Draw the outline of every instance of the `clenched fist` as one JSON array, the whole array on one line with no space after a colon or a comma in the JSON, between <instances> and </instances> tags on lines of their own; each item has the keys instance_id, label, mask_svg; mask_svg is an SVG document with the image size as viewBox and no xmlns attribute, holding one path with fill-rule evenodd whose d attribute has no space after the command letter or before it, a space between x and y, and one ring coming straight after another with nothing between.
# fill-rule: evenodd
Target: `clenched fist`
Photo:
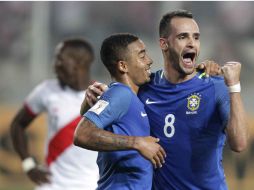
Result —
<instances>
[{"instance_id":1,"label":"clenched fist","mask_svg":"<svg viewBox=\"0 0 254 190\"><path fill-rule=\"evenodd\" d=\"M241 63L237 62L233 62L233 61L231 62L227 62L222 68L222 72L224 76L225 82L227 86L231 86L236 84L240 82Z\"/></svg>"}]
</instances>

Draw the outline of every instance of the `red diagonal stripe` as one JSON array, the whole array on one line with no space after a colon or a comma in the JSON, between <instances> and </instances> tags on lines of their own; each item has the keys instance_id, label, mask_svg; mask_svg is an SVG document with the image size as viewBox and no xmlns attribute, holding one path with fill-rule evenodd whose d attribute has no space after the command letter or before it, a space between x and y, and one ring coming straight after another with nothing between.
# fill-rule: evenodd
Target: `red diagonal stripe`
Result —
<instances>
[{"instance_id":1,"label":"red diagonal stripe","mask_svg":"<svg viewBox=\"0 0 254 190\"><path fill-rule=\"evenodd\" d=\"M37 114L34 113L27 103L24 103L24 107L27 112L33 117L35 117Z\"/></svg>"},{"instance_id":2,"label":"red diagonal stripe","mask_svg":"<svg viewBox=\"0 0 254 190\"><path fill-rule=\"evenodd\" d=\"M52 139L49 143L48 150L48 154L46 160L48 166L57 159L58 156L62 153L63 153L66 148L73 144L73 138L75 129L81 118L80 116L75 119L62 128Z\"/></svg>"}]
</instances>

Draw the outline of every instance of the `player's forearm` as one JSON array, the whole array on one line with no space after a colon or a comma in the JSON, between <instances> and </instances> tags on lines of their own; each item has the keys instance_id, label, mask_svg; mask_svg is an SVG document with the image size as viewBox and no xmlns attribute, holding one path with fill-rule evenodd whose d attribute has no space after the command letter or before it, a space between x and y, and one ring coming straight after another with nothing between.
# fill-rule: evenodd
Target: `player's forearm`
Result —
<instances>
[{"instance_id":1,"label":"player's forearm","mask_svg":"<svg viewBox=\"0 0 254 190\"><path fill-rule=\"evenodd\" d=\"M135 149L135 145L136 137L117 135L99 128L94 125L93 123L86 119L82 119L77 128L75 132L74 139L74 144L77 146L91 150L100 151L109 151L122 150Z\"/></svg>"},{"instance_id":2,"label":"player's forearm","mask_svg":"<svg viewBox=\"0 0 254 190\"><path fill-rule=\"evenodd\" d=\"M14 121L11 126L11 137L13 145L15 150L18 154L22 160L28 157L29 157L27 145L27 140L25 136L25 128L18 123L17 123Z\"/></svg>"},{"instance_id":3,"label":"player's forearm","mask_svg":"<svg viewBox=\"0 0 254 190\"><path fill-rule=\"evenodd\" d=\"M231 106L230 113L229 122L227 128L228 141L230 146L233 151L240 152L244 150L247 146L248 138L248 127L245 113L244 108L240 94L241 93L231 93L230 96L230 108Z\"/></svg>"},{"instance_id":4,"label":"player's forearm","mask_svg":"<svg viewBox=\"0 0 254 190\"><path fill-rule=\"evenodd\" d=\"M36 116L33 116L28 113L24 107L22 108L21 108L13 120L11 124L10 133L11 133L11 137L13 144L14 148L19 155L22 160L28 157L29 157L27 142L27 140L25 132L26 129L30 124Z\"/></svg>"}]
</instances>

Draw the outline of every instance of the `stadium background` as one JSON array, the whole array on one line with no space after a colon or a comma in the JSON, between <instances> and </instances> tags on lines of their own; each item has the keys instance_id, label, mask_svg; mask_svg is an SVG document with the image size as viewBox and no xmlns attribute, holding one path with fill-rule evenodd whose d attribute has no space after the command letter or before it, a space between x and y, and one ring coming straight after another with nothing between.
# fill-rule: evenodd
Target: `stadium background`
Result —
<instances>
[{"instance_id":1,"label":"stadium background","mask_svg":"<svg viewBox=\"0 0 254 190\"><path fill-rule=\"evenodd\" d=\"M240 61L243 65L241 78L242 90L242 95L249 120L251 140L248 150L240 155L233 153L226 147L224 153L224 163L227 180L230 190L254 190L254 166L253 162L254 156L254 99L253 76L254 68L254 2L188 2L0 2L0 120L0 190L31 190L33 185L21 170L20 161L14 151L10 140L9 129L10 122L18 108L22 105L23 100L33 87L43 79L54 77L52 66L53 51L56 44L64 38L75 36L85 37L93 44L96 54L92 72L93 79L109 82L109 76L99 59L99 48L103 39L112 33L121 32L130 32L140 36L146 44L149 52L154 61L153 70L163 67L162 58L158 43L158 28L159 20L165 12L181 8L192 11L200 27L201 33L201 54L199 60L212 59L222 64L230 60ZM46 130L44 116L41 116L29 130L29 146L32 153L41 161L44 148L43 141Z\"/></svg>"}]
</instances>

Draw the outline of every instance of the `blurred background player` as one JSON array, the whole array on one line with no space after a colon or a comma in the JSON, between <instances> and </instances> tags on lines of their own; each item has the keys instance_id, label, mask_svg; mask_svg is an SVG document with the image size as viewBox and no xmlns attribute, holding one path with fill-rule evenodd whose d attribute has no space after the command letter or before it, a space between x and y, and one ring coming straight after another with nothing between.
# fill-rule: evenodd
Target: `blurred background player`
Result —
<instances>
[{"instance_id":1,"label":"blurred background player","mask_svg":"<svg viewBox=\"0 0 254 190\"><path fill-rule=\"evenodd\" d=\"M91 65L94 58L94 53L91 45L86 40L75 38L77 39L68 39L63 41L56 47L54 67L57 79L46 80L37 86L27 97L23 106L18 112L11 125L11 135L14 147L22 160L22 166L24 171L32 181L38 185L37 189L43 190L70 189L74 190L95 189L97 185L98 173L98 168L96 164L97 152L82 149L73 145L73 134L76 127L81 118L79 115L79 108L84 96L84 91L90 83L90 78L89 74ZM42 112L48 113L48 131L46 145L46 167L39 166L29 153L27 145L26 134L26 129L35 118Z\"/></svg>"},{"instance_id":2,"label":"blurred background player","mask_svg":"<svg viewBox=\"0 0 254 190\"><path fill-rule=\"evenodd\" d=\"M148 55L144 44L139 38L131 34L115 34L105 39L102 44L101 51L101 58L103 63L110 73L113 81L110 85L108 90L104 93L100 99L84 116L76 130L74 140L75 145L92 150L100 151L98 157L98 164L100 172L100 178L98 182L98 190L112 189L113 190L147 190L151 189L153 172L152 163L155 168L161 167L164 162L165 152L158 143L159 139L150 136L150 128L147 115L144 109L144 106L138 98L137 94L139 87L150 80L152 61Z\"/></svg>"}]
</instances>

